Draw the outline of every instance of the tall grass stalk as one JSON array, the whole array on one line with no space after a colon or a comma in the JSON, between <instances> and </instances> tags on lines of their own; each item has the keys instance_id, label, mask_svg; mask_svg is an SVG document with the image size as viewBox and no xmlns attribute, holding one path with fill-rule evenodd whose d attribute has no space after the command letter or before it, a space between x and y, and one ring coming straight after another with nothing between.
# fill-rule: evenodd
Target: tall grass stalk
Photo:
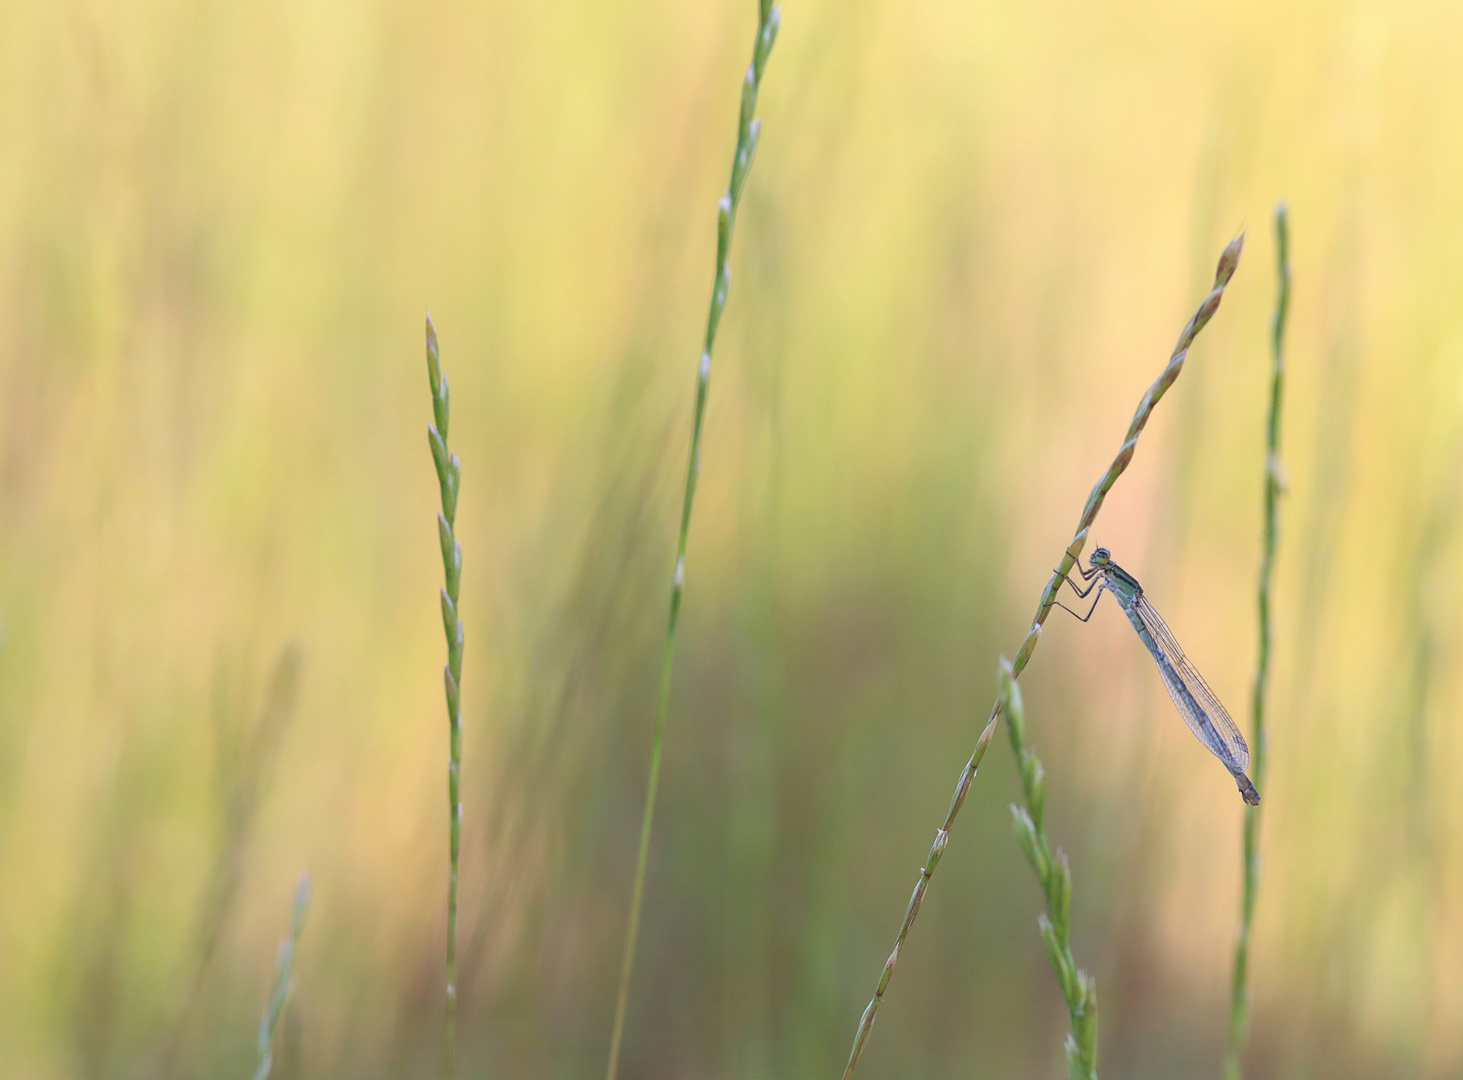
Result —
<instances>
[{"instance_id":1,"label":"tall grass stalk","mask_svg":"<svg viewBox=\"0 0 1463 1080\"><path fill-rule=\"evenodd\" d=\"M1034 620L1012 663L1012 678L1019 677L1034 651L1046 619L1054 605L1058 586L1077 562L1105 497L1132 459L1138 439L1156 405L1181 372L1193 340L1213 316L1238 263L1244 240L1243 232L1229 243L1219 258L1211 290L1185 326L1164 370L1141 398L1119 450L1090 493L1071 541L1041 594ZM861 1017L843 1077L851 1077L869 1037L880 1004L931 879L948 843L949 834L989 745L1001 713L1002 701L998 696L972 754L959 777L953 797L913 891L895 941L872 998Z\"/></svg>"},{"instance_id":2,"label":"tall grass stalk","mask_svg":"<svg viewBox=\"0 0 1463 1080\"><path fill-rule=\"evenodd\" d=\"M429 442L439 482L441 505L437 520L445 581L440 593L441 610L448 649L448 661L443 671L449 727L449 866L444 1039L444 1073L449 1080L455 1076L457 992L457 927L460 838L462 814L460 796L461 732L460 688L464 633L458 611L462 550L453 530L460 486L460 460L448 447L450 399L448 379L441 370L438 343L430 313L426 319L426 351L434 418L428 429Z\"/></svg>"},{"instance_id":3,"label":"tall grass stalk","mask_svg":"<svg viewBox=\"0 0 1463 1080\"><path fill-rule=\"evenodd\" d=\"M760 137L761 122L755 116L758 94L766 63L776 39L781 19L779 6L771 0L758 0L759 19L753 54L742 85L736 145L728 188L718 205L716 267L703 344L698 366L690 451L670 597L668 626L638 852L605 1080L616 1080L637 942L669 699L673 652L684 583L685 555L695 492L700 470L701 443L713 348L730 286L729 256L735 220L742 192Z\"/></svg>"},{"instance_id":4,"label":"tall grass stalk","mask_svg":"<svg viewBox=\"0 0 1463 1080\"><path fill-rule=\"evenodd\" d=\"M1271 375L1268 417L1266 427L1266 463L1263 493L1264 515L1262 553L1258 590L1259 649L1252 699L1253 731L1253 781L1263 792L1267 765L1266 705L1273 632L1271 609L1272 580L1279 533L1279 500L1283 490L1283 470L1279 456L1284 369L1284 338L1290 298L1289 234L1287 205L1281 202L1275 212L1278 284L1271 334ZM1249 1015L1248 973L1251 936L1260 876L1261 805L1246 807L1243 831L1244 877L1241 914L1233 968L1229 1036L1224 1071L1225 1080L1242 1080L1241 1057L1247 1034Z\"/></svg>"},{"instance_id":5,"label":"tall grass stalk","mask_svg":"<svg viewBox=\"0 0 1463 1080\"><path fill-rule=\"evenodd\" d=\"M311 891L310 875L302 875L296 891L289 935L280 945L272 989L260 1022L257 1040L257 1065L252 1080L267 1080L272 1069L274 1035L292 987L294 965L309 906Z\"/></svg>"},{"instance_id":6,"label":"tall grass stalk","mask_svg":"<svg viewBox=\"0 0 1463 1080\"><path fill-rule=\"evenodd\" d=\"M996 708L1004 714L1023 789L1025 807L1011 806L1018 839L1043 888L1048 910L1037 919L1048 957L1069 1011L1072 1030L1065 1043L1070 1080L1096 1080L1095 1049L1097 1026L1097 1002L1095 980L1077 966L1070 948L1071 875L1067 855L1059 848L1053 853L1044 830L1045 781L1043 764L1025 745L1024 701L1010 662L1003 656L1000 663L1000 694Z\"/></svg>"}]
</instances>

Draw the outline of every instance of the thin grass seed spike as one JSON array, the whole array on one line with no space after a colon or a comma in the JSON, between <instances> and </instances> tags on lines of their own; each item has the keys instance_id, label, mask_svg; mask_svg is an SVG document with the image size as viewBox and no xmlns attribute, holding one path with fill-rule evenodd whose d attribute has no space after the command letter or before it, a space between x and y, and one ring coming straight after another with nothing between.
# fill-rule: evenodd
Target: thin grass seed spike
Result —
<instances>
[{"instance_id":1,"label":"thin grass seed spike","mask_svg":"<svg viewBox=\"0 0 1463 1080\"><path fill-rule=\"evenodd\" d=\"M1092 582L1082 591L1068 578L1063 577L1080 598L1097 591L1087 615L1077 615L1064 605L1058 605L1085 623L1090 618L1104 590L1111 593L1154 659L1174 705L1194 734L1230 771L1245 802L1257 807L1261 796L1245 772L1251 759L1247 744L1230 715L1185 654L1144 593L1137 579L1113 562L1108 549L1100 547L1093 551L1088 569L1078 571L1084 581Z\"/></svg>"},{"instance_id":2,"label":"thin grass seed spike","mask_svg":"<svg viewBox=\"0 0 1463 1080\"><path fill-rule=\"evenodd\" d=\"M1096 1080L1097 995L1095 980L1077 965L1070 946L1072 883L1067 855L1058 847L1054 854L1044 829L1045 773L1039 758L1026 746L1024 705L1019 684L1013 676L1010 662L1003 656L1000 663L1001 708L1017 761L1026 807L1010 806L1019 842L1043 889L1048 910L1037 919L1048 958L1067 1005L1072 1029L1065 1042L1069 1080Z\"/></svg>"},{"instance_id":3,"label":"thin grass seed spike","mask_svg":"<svg viewBox=\"0 0 1463 1080\"><path fill-rule=\"evenodd\" d=\"M311 879L308 873L301 877L296 889L289 935L280 945L277 957L275 975L270 995L260 1021L257 1038L257 1064L252 1080L269 1080L273 1067L273 1047L276 1031L293 985L294 968L309 906L311 891Z\"/></svg>"},{"instance_id":4,"label":"thin grass seed spike","mask_svg":"<svg viewBox=\"0 0 1463 1080\"><path fill-rule=\"evenodd\" d=\"M1263 492L1264 528L1258 599L1259 649L1252 701L1254 724L1254 779L1259 787L1265 784L1267 750L1266 705L1273 632L1271 613L1271 591L1279 530L1279 501L1283 488L1279 454L1284 373L1284 339L1290 296L1288 207L1282 202L1275 211L1278 286L1271 332L1271 379L1266 437L1266 466ZM1243 833L1244 879L1240 926L1236 941L1231 993L1231 1017L1224 1080L1243 1080L1241 1056L1245 1043L1249 1016L1248 974L1251 936L1260 874L1260 809L1246 811Z\"/></svg>"},{"instance_id":5,"label":"thin grass seed spike","mask_svg":"<svg viewBox=\"0 0 1463 1080\"><path fill-rule=\"evenodd\" d=\"M1217 263L1213 286L1184 328L1163 371L1141 398L1118 453L1090 493L1070 544L1041 594L1035 618L1012 663L1012 678L1019 677L1034 651L1044 623L1053 608L1060 585L1080 557L1092 525L1109 491L1132 459L1138 439L1156 405L1181 373L1193 341L1217 311L1225 290L1236 269L1243 247L1243 232L1226 246ZM949 841L949 834L990 743L1002 712L1002 701L998 698L959 778L952 800L916 883L890 955L883 968L874 994L861 1017L842 1079L849 1080L870 1037L872 1027L901 950L919 910L929 882Z\"/></svg>"},{"instance_id":6,"label":"thin grass seed spike","mask_svg":"<svg viewBox=\"0 0 1463 1080\"><path fill-rule=\"evenodd\" d=\"M670 694L670 679L679 612L685 581L685 561L691 517L701 462L701 444L714 345L728 295L731 273L729 256L736 217L745 183L760 139L761 121L755 117L759 91L766 64L780 28L781 12L774 0L758 0L758 24L753 56L743 79L736 144L728 186L718 205L716 267L702 350L698 366L690 450L671 589L666 642L663 653L659 697L648 774L640 837L605 1078L616 1080L623 1040L642 907Z\"/></svg>"},{"instance_id":7,"label":"thin grass seed spike","mask_svg":"<svg viewBox=\"0 0 1463 1080\"><path fill-rule=\"evenodd\" d=\"M457 994L457 945L458 889L461 825L460 773L462 738L460 696L464 635L458 608L463 549L455 536L455 517L461 477L459 456L451 452L447 443L450 414L449 378L441 371L438 339L429 313L426 320L426 348L434 421L428 428L429 442L439 482L442 508L436 519L444 568L444 584L439 594L444 630L448 647L448 660L443 673L449 725L449 867L443 1069L447 1080L455 1078Z\"/></svg>"}]
</instances>

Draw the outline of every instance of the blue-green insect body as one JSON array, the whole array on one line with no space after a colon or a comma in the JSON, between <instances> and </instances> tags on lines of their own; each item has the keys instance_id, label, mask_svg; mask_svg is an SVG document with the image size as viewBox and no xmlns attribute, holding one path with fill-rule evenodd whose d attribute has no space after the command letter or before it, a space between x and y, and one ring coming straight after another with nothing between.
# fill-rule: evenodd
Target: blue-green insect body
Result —
<instances>
[{"instance_id":1,"label":"blue-green insect body","mask_svg":"<svg viewBox=\"0 0 1463 1080\"><path fill-rule=\"evenodd\" d=\"M1246 803L1258 806L1260 795L1246 774L1250 758L1248 746L1225 708L1183 652L1165 623L1148 601L1138 580L1113 562L1109 550L1099 547L1091 554L1089 569L1080 572L1085 581L1097 580L1084 591L1068 580L1076 593L1084 598L1095 588L1099 591L1087 616L1076 616L1086 622L1103 591L1110 591L1153 658L1176 709L1196 736L1231 772Z\"/></svg>"}]
</instances>

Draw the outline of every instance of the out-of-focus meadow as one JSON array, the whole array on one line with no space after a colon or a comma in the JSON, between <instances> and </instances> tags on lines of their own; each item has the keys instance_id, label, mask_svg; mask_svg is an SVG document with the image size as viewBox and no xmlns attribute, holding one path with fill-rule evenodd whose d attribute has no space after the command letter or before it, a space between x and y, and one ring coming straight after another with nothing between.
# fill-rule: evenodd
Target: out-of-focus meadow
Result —
<instances>
[{"instance_id":1,"label":"out-of-focus meadow","mask_svg":"<svg viewBox=\"0 0 1463 1080\"><path fill-rule=\"evenodd\" d=\"M439 1069L447 860L440 578L421 323L431 307L454 389L452 440L463 461L464 773L462 1072L524 1079L595 1076L603 1067L638 830L700 335L755 3L620 3L21 0L0 11L0 1075L36 1079L245 1075L296 877L309 868L316 884L276 1076L427 1077ZM1252 1077L1445 1077L1463 1068L1463 741L1459 732L1463 434L1463 11L1446 3L1135 3L789 0L762 92L763 140L738 221L732 294L716 359L624 1076L762 1078L836 1076L954 782L1083 501L1236 230L1250 228L1239 273L1092 535L1135 573L1237 719L1249 726L1275 200L1291 200L1295 275L1283 452L1287 469L1250 1069ZM1217 1077L1238 903L1242 806L1228 775L1186 732L1120 611L1107 600L1086 628L1056 612L1025 680L1030 738L1048 767L1048 829L1073 859L1075 952L1099 982L1101 1071L1127 1078ZM987 758L889 990L860 1077L1058 1076L1066 1018L1034 925L1041 899L1009 826L1017 780L1003 739Z\"/></svg>"}]
</instances>

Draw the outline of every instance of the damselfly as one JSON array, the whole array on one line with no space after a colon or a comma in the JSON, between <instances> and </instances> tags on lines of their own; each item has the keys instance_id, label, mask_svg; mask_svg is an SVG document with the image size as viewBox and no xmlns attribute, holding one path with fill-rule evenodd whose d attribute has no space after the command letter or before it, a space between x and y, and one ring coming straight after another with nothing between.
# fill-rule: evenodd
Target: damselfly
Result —
<instances>
[{"instance_id":1,"label":"damselfly","mask_svg":"<svg viewBox=\"0 0 1463 1080\"><path fill-rule=\"evenodd\" d=\"M1091 553L1089 569L1079 571L1088 588L1080 590L1070 578L1063 578L1083 599L1096 588L1097 594L1085 617L1057 602L1059 606L1084 622L1089 620L1104 590L1112 594L1154 659L1173 703L1193 733L1230 770L1246 803L1258 806L1261 797L1245 772L1249 763L1249 750L1243 736L1220 701L1182 651L1166 624L1148 601L1138 580L1112 561L1109 550L1099 547Z\"/></svg>"}]
</instances>

